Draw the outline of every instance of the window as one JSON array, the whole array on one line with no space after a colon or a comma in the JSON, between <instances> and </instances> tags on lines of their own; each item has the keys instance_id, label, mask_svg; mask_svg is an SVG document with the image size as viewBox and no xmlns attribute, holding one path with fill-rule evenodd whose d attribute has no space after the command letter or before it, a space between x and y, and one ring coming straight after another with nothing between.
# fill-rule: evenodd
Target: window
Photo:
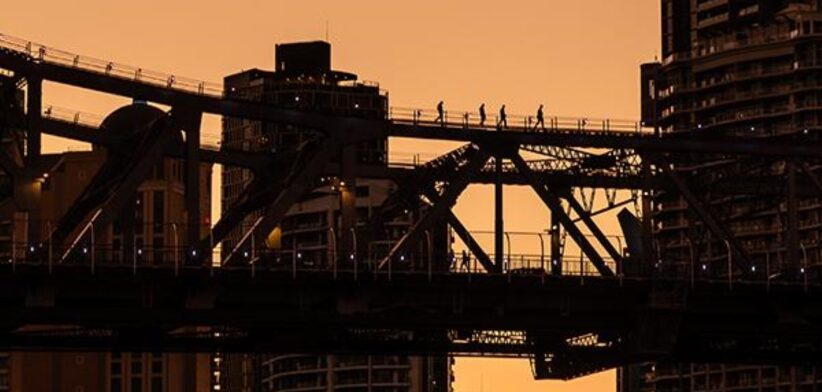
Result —
<instances>
[{"instance_id":1,"label":"window","mask_svg":"<svg viewBox=\"0 0 822 392\"><path fill-rule=\"evenodd\" d=\"M142 372L142 362L138 360L133 359L132 361L131 368L131 373L134 374L141 374Z\"/></svg>"},{"instance_id":2,"label":"window","mask_svg":"<svg viewBox=\"0 0 822 392\"><path fill-rule=\"evenodd\" d=\"M163 390L162 386L163 388L162 378L160 377L154 376L156 377L152 377L151 386L151 392L162 392Z\"/></svg>"},{"instance_id":3,"label":"window","mask_svg":"<svg viewBox=\"0 0 822 392\"><path fill-rule=\"evenodd\" d=\"M153 241L154 263L156 264L162 262L164 259L164 244L163 237L154 237Z\"/></svg>"},{"instance_id":4,"label":"window","mask_svg":"<svg viewBox=\"0 0 822 392\"><path fill-rule=\"evenodd\" d=\"M165 221L165 206L164 191L153 191L153 217L154 229L155 233L162 233L163 229L163 225Z\"/></svg>"},{"instance_id":5,"label":"window","mask_svg":"<svg viewBox=\"0 0 822 392\"><path fill-rule=\"evenodd\" d=\"M110 392L122 392L122 379L118 377L113 377L110 382Z\"/></svg>"},{"instance_id":6,"label":"window","mask_svg":"<svg viewBox=\"0 0 822 392\"><path fill-rule=\"evenodd\" d=\"M139 377L132 377L131 380L131 387L130 391L133 392L142 392L142 379Z\"/></svg>"}]
</instances>

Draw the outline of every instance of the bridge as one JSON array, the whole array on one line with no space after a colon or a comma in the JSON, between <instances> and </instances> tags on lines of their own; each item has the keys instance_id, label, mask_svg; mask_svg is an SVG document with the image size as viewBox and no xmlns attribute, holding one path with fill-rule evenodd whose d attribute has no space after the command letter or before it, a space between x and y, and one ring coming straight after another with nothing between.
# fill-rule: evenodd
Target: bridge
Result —
<instances>
[{"instance_id":1,"label":"bridge","mask_svg":"<svg viewBox=\"0 0 822 392\"><path fill-rule=\"evenodd\" d=\"M42 134L88 142L113 151L83 193L59 221L42 221L30 207L25 239L11 238L9 263L0 266L0 305L7 316L0 324L0 345L25 350L85 349L236 351L449 353L530 357L538 378L571 378L632 362L650 360L721 362L817 362L820 357L820 266L805 254L805 243L797 236L798 199L822 196L818 169L822 145L809 129L774 137L724 136L699 130L664 135L638 122L601 119L548 117L542 127L527 116L509 116L505 125L492 118L485 125L474 112L448 112L439 120L436 111L392 108L382 117L353 107L331 114L308 109L264 104L223 91L222 86L78 55L0 34L0 63L9 96L25 89L25 107L4 117L5 126L25 129L18 142L25 154L0 153L0 166L12 180L10 200L23 203L27 186L43 180ZM335 177L390 179L398 186L371 218L373 226L414 208L420 215L386 252L365 252L356 246L357 226L329 227L347 240L329 250L330 264L305 262L298 249L275 251L259 246L312 185ZM127 206L154 166L167 156L184 162L187 221L174 223L185 235L162 247L132 244L116 250L96 243ZM752 254L704 194L786 199L785 263ZM135 133L114 132L99 117L43 105L42 86L44 80L169 106L170 110L131 124ZM250 152L202 141L200 122L204 113L297 126L317 134L296 152ZM513 254L505 245L503 186L530 186L551 212L550 232L539 235L540 255ZM200 166L204 162L247 168L254 177L237 203L227 208L215 224L204 229L198 211ZM661 195L678 198L692 210L701 232L709 233L710 245L695 236L686 240L691 255L684 259L666 255L657 243L652 199ZM357 162L351 155L361 143L391 137L463 142L463 146L430 160L401 163L388 156L374 162ZM495 185L494 252L484 249L451 209L468 184ZM440 223L446 223L470 250L468 260L435 249L430 235ZM598 226L598 215L628 206L618 217L625 234L616 240ZM740 168L747 163L786 163L786 172L754 175ZM214 249L236 230L242 235L217 258ZM706 245L726 249L722 257L703 256ZM607 206L596 210L593 198L604 193ZM579 254L570 255L569 237ZM149 264L143 254L156 255Z\"/></svg>"}]
</instances>

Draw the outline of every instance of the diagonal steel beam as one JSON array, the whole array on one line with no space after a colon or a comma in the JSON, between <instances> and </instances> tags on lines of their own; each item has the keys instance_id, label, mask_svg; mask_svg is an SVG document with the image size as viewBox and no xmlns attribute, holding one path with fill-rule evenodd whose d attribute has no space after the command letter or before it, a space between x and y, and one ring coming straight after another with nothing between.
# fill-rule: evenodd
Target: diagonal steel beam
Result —
<instances>
[{"instance_id":1,"label":"diagonal steel beam","mask_svg":"<svg viewBox=\"0 0 822 392\"><path fill-rule=\"evenodd\" d=\"M537 194L551 211L552 215L558 216L559 221L569 234L580 247L583 252L590 260L600 274L604 276L614 276L613 271L607 266L602 258L569 216L565 212L562 207L561 202L558 196L549 190L536 172L532 171L522 157L518 154L514 154L510 158L520 173L528 178L530 184Z\"/></svg>"},{"instance_id":2,"label":"diagonal steel beam","mask_svg":"<svg viewBox=\"0 0 822 392\"><path fill-rule=\"evenodd\" d=\"M389 252L388 256L379 263L378 268L382 268L390 260L397 255L405 252L412 245L418 243L424 232L432 225L455 204L457 198L468 185L474 176L478 174L489 159L489 155L482 148L459 170L459 174L453 182L451 182L437 203L433 204L430 210L414 224L392 248Z\"/></svg>"},{"instance_id":3,"label":"diagonal steel beam","mask_svg":"<svg viewBox=\"0 0 822 392\"><path fill-rule=\"evenodd\" d=\"M618 250L609 242L607 237L593 220L590 213L582 206L569 191L564 198L566 200L577 215L591 232L605 250L618 265L622 263L622 257Z\"/></svg>"},{"instance_id":4,"label":"diagonal steel beam","mask_svg":"<svg viewBox=\"0 0 822 392\"><path fill-rule=\"evenodd\" d=\"M449 210L447 213L447 219L449 224L466 245L477 258L479 262L487 272L501 272L467 229L453 212Z\"/></svg>"},{"instance_id":5,"label":"diagonal steel beam","mask_svg":"<svg viewBox=\"0 0 822 392\"><path fill-rule=\"evenodd\" d=\"M670 165L660 162L657 157L651 158L659 169L660 168L674 186L680 195L686 200L688 204L704 223L712 233L724 241L734 255L733 264L745 275L749 273L750 259L742 246L730 230L714 217L718 216L709 205L694 194L685 182L675 173Z\"/></svg>"},{"instance_id":6,"label":"diagonal steel beam","mask_svg":"<svg viewBox=\"0 0 822 392\"><path fill-rule=\"evenodd\" d=\"M799 165L799 167L806 175L813 185L817 192L822 196L822 182L816 174L806 162L804 162Z\"/></svg>"},{"instance_id":7,"label":"diagonal steel beam","mask_svg":"<svg viewBox=\"0 0 822 392\"><path fill-rule=\"evenodd\" d=\"M314 180L320 176L329 160L339 154L339 145L335 138L327 137L314 148L310 148L303 151L297 160L297 164L289 175L278 187L273 199L273 203L265 207L263 214L254 223L238 242L226 257L224 263L229 262L234 255L252 235L258 238L264 238L279 225L293 204L313 186Z\"/></svg>"}]
</instances>

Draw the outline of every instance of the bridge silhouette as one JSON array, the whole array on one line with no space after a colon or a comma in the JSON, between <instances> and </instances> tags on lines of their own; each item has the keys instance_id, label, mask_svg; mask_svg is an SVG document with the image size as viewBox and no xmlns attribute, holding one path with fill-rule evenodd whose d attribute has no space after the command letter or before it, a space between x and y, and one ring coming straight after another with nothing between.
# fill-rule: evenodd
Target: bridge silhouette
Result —
<instances>
[{"instance_id":1,"label":"bridge silhouette","mask_svg":"<svg viewBox=\"0 0 822 392\"><path fill-rule=\"evenodd\" d=\"M822 356L819 266L798 255L805 245L793 234L786 264L752 256L702 194L753 195L794 200L822 195L822 185L814 165L822 158L822 144L801 130L788 137L771 138L716 135L699 131L660 134L636 121L548 117L544 129L527 116L508 116L508 127L481 124L474 112L446 112L440 122L434 110L392 108L380 118L357 107L339 108L335 113L259 103L224 92L220 85L85 57L0 34L0 65L15 88L26 90L26 113L10 120L25 128L26 153L22 162L2 153L0 165L14 180L15 190L40 179L41 137L46 133L124 152L109 155L95 178L59 222L30 220L26 240L10 239L10 262L0 266L0 303L5 315L0 344L14 349L37 350L74 349L116 350L454 353L530 357L537 378L570 378L637 361L664 360L712 362L817 362ZM392 179L398 186L372 218L374 224L422 202L426 210L386 252L366 252L334 245L327 263L304 261L299 249L273 251L259 245L314 183L345 172L360 178ZM125 208L154 165L168 156L185 162L187 219L174 225L188 230L170 246L114 249L95 243ZM47 81L167 105L172 108L141 127L137 136L110 132L98 117L43 105L42 82ZM251 152L203 142L199 124L204 113L311 128L317 135L295 152ZM679 196L726 253L721 257L703 257L689 237L690 258L667 260L655 243L651 199L662 193ZM529 185L552 213L540 255L505 252L502 186ZM201 162L247 168L255 177L236 204L226 209L217 223L204 229L197 209ZM463 142L464 146L427 161L398 164L385 155L376 162L353 162L336 159L346 150L368 141L393 137ZM495 185L494 252L487 252L450 209L469 184ZM730 167L744 159L789 163L805 176L788 181L783 175L735 175L704 181L698 174L720 167ZM440 222L446 222L469 249L468 259L432 250L430 232ZM618 214L625 235L616 241L599 227L595 217L633 203L637 211ZM214 249L236 230L243 234L217 258ZM706 164L696 168L677 166L681 159L696 156ZM608 206L597 210L591 201L595 192L605 193ZM570 238L580 254L571 256L564 239ZM357 243L355 227L340 232Z\"/></svg>"}]
</instances>

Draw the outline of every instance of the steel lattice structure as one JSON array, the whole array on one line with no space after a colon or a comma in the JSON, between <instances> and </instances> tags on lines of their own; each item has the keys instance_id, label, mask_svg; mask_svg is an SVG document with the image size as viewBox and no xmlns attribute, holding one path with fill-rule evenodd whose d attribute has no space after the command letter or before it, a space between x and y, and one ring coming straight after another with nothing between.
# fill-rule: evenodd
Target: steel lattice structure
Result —
<instances>
[{"instance_id":1,"label":"steel lattice structure","mask_svg":"<svg viewBox=\"0 0 822 392\"><path fill-rule=\"evenodd\" d=\"M818 176L822 145L814 136L800 133L776 138L712 136L696 132L661 135L638 124L606 121L551 119L546 128L481 126L468 121L439 123L416 112L395 111L381 119L286 108L226 96L218 86L94 60L0 35L0 69L4 69L2 131L17 149L0 154L0 165L9 179L3 196L17 203L42 173L41 136L47 134L87 142L113 151L76 202L44 238L36 238L22 257L0 267L0 301L5 310L0 339L3 345L20 349L93 349L231 351L438 352L531 357L537 378L569 378L636 361L670 359L689 361L819 361L822 341L822 316L817 303L822 292L817 269L794 258L776 272L756 261L703 194L782 199L793 209L798 198L822 196L822 182ZM423 208L420 216L385 255L341 255L331 270L270 263L275 254L248 252L249 244L263 243L293 205L320 180L343 175L391 180L398 186L368 222L376 228L406 210ZM189 231L180 246L184 258L152 266L140 264L135 253L116 265L93 246L93 238L109 228L157 163L168 157L184 162ZM165 105L172 108L134 126L133 133L111 133L104 123L42 105L42 87L44 80ZM550 250L514 268L502 248L502 186L529 185L551 212ZM314 135L295 152L265 153L202 145L199 128L203 113L283 124L313 130ZM699 219L693 231L727 247L728 261L700 260L699 251L688 260L664 260L654 242L653 199L662 194L679 196ZM207 237L199 233L200 164L204 162L247 168L254 176L237 203L226 209ZM355 145L389 136L459 142L465 145L430 161L411 166L377 165L341 159ZM468 185L482 183L496 186L496 250L489 254L450 210ZM434 255L424 245L427 231L444 222L464 241L479 267L455 272L447 255ZM625 210L620 216L626 247L614 245L594 218L597 214L634 203L638 217ZM213 248L239 227L244 234L217 267L209 255ZM749 175L750 163L788 162L789 170L768 175ZM579 261L562 253L566 237L580 248ZM27 239L41 232L32 208ZM605 193L607 208L597 210L592 200L596 192ZM420 269L398 267L407 258L420 261ZM696 155L704 165L681 165ZM22 90L26 107L13 107ZM241 222L258 212L249 230ZM91 257L83 246L90 237ZM526 161L524 153L542 156Z\"/></svg>"}]
</instances>

